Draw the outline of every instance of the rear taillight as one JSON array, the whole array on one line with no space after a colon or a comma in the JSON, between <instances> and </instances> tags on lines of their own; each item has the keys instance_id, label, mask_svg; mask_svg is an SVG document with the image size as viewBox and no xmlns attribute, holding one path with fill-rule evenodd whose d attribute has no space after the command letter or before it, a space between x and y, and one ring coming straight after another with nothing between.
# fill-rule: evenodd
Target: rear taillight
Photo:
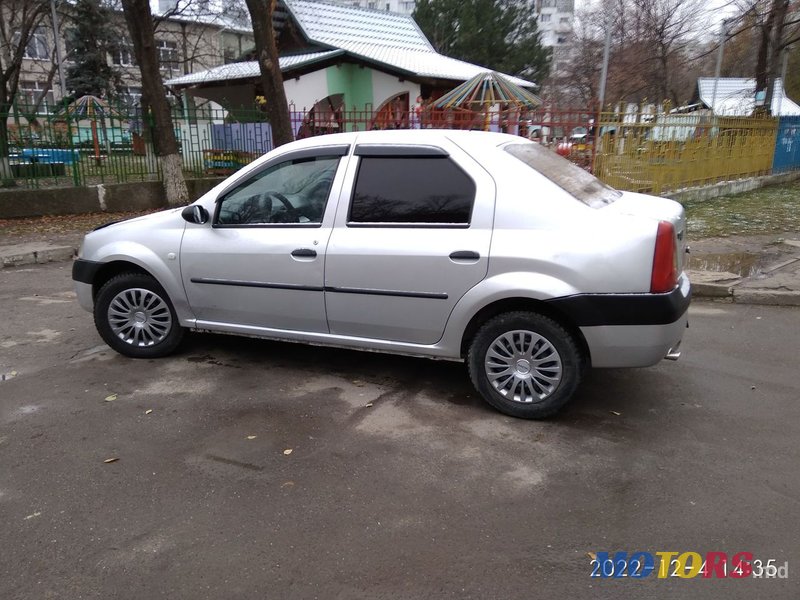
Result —
<instances>
[{"instance_id":1,"label":"rear taillight","mask_svg":"<svg viewBox=\"0 0 800 600\"><path fill-rule=\"evenodd\" d=\"M662 221L658 223L651 279L651 293L663 293L671 291L677 284L677 257L674 227L670 222Z\"/></svg>"}]
</instances>

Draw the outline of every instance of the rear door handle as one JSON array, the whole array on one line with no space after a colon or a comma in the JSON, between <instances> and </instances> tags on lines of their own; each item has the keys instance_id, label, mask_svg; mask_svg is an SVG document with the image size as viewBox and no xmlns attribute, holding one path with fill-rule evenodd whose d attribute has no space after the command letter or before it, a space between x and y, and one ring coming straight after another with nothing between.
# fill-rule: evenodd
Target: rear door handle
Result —
<instances>
[{"instance_id":1,"label":"rear door handle","mask_svg":"<svg viewBox=\"0 0 800 600\"><path fill-rule=\"evenodd\" d=\"M292 257L305 258L312 258L317 256L317 252L314 249L300 248L291 252Z\"/></svg>"},{"instance_id":2,"label":"rear door handle","mask_svg":"<svg viewBox=\"0 0 800 600\"><path fill-rule=\"evenodd\" d=\"M480 259L479 253L472 251L454 251L448 256L452 260L469 260L474 261Z\"/></svg>"}]
</instances>

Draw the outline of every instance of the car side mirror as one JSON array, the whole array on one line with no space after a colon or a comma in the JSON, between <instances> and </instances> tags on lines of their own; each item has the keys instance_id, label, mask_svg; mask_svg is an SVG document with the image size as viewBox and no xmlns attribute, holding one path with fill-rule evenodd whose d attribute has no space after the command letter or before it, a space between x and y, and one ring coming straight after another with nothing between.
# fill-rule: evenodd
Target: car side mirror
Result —
<instances>
[{"instance_id":1,"label":"car side mirror","mask_svg":"<svg viewBox=\"0 0 800 600\"><path fill-rule=\"evenodd\" d=\"M195 205L190 205L184 208L181 213L183 219L190 223L199 224L205 224L209 219L209 214L207 210L200 205L194 204Z\"/></svg>"}]
</instances>

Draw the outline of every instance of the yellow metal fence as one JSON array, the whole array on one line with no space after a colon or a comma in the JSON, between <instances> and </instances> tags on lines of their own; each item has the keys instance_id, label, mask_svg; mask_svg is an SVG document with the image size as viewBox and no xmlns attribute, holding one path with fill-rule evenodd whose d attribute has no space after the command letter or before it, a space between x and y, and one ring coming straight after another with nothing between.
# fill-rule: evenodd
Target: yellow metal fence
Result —
<instances>
[{"instance_id":1,"label":"yellow metal fence","mask_svg":"<svg viewBox=\"0 0 800 600\"><path fill-rule=\"evenodd\" d=\"M656 115L644 114L604 114L600 117L595 139L594 174L614 188L658 195L681 188L709 185L717 182L767 174L771 171L778 128L778 119L763 117L715 117L698 113Z\"/></svg>"}]
</instances>

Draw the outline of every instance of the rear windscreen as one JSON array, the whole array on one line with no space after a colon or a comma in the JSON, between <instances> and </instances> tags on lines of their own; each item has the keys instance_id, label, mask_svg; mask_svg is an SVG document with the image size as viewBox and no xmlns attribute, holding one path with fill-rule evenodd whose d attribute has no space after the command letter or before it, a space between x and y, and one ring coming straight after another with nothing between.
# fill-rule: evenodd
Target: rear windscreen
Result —
<instances>
[{"instance_id":1,"label":"rear windscreen","mask_svg":"<svg viewBox=\"0 0 800 600\"><path fill-rule=\"evenodd\" d=\"M589 206L597 208L610 204L620 197L622 193L607 185L580 167L563 158L551 150L537 143L526 143L524 144L507 144L503 149L563 189L577 199Z\"/></svg>"}]
</instances>

